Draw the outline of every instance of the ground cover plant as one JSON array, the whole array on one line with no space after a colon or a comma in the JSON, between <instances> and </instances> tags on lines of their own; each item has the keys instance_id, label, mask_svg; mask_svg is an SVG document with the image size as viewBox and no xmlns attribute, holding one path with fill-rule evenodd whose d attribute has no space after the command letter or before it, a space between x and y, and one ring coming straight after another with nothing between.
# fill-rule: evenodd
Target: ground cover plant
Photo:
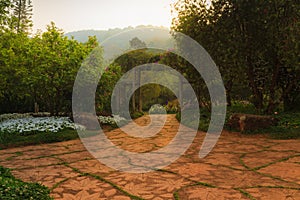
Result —
<instances>
[{"instance_id":1,"label":"ground cover plant","mask_svg":"<svg viewBox=\"0 0 300 200\"><path fill-rule=\"evenodd\" d=\"M81 125L73 123L68 117L32 117L30 113L22 114L6 114L0 115L0 149L11 147L40 144L44 143L48 143L64 141L70 140L78 138L78 134L76 130L83 130L86 128ZM118 128L116 121L120 125L124 125L129 121L124 118L117 115L113 116L98 116L99 123L107 129Z\"/></svg>"},{"instance_id":2,"label":"ground cover plant","mask_svg":"<svg viewBox=\"0 0 300 200\"><path fill-rule=\"evenodd\" d=\"M278 123L275 125L265 129L258 129L254 131L245 131L241 133L246 134L264 134L271 138L278 139L300 139L300 112L293 111L295 112L274 112L271 116L278 119ZM231 131L235 131L239 132L240 130L231 129L228 125L228 121L231 115L235 113L252 114L260 115L261 113L255 109L254 105L247 102L235 102L229 107L227 107L226 119L224 129ZM205 109L200 109L200 120L199 124L198 129L202 131L207 131L210 121L210 112ZM181 121L181 123L188 126L192 126L196 122L190 121ZM180 112L176 114L177 121L180 121L181 116Z\"/></svg>"},{"instance_id":3,"label":"ground cover plant","mask_svg":"<svg viewBox=\"0 0 300 200\"><path fill-rule=\"evenodd\" d=\"M0 167L0 199L7 200L11 199L18 200L29 200L38 199L49 200L54 199L49 196L50 192L48 188L37 183L27 183L15 178L10 172L10 170L1 166Z\"/></svg>"}]
</instances>

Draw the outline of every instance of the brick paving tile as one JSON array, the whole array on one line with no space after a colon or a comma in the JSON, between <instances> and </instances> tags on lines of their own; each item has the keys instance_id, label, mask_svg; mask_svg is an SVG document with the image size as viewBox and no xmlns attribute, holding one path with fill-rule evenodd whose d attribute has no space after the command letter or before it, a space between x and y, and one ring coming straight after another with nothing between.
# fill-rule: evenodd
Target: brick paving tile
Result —
<instances>
[{"instance_id":1,"label":"brick paving tile","mask_svg":"<svg viewBox=\"0 0 300 200\"><path fill-rule=\"evenodd\" d=\"M12 169L12 173L18 178L31 182L38 182L50 188L52 198L69 200L76 199L103 199L116 200L147 199L160 200L179 199L183 200L187 199L196 200L206 199L210 200L253 199L272 200L291 199L300 199L300 140L272 140L260 135L252 136L237 133L224 131L214 149L205 158L199 159L199 151L206 133L199 131L187 151L171 164L163 168L145 173L131 173L118 171L102 163L86 150L80 139L76 140L50 144L13 148L0 151L0 165ZM170 144L177 133L179 125L174 115L168 115L164 127L155 135L141 138L129 135L120 129L116 129L105 133L107 137L115 146L128 152L141 153L157 151ZM99 152L111 157L115 164L119 162L123 155L113 153L110 147ZM150 116L144 116L134 121L139 125L146 126L150 124ZM91 138L91 146L103 145L103 141ZM134 124L128 124L126 129L134 131ZM133 161L128 158L123 164L133 165ZM141 166L145 163L141 159L140 163L135 160L134 164ZM165 154L166 158L172 157L172 151ZM164 163L164 161L153 159L153 163ZM175 145L174 148L180 148L180 145ZM186 138L182 137L182 145ZM187 127L184 132L189 133Z\"/></svg>"}]
</instances>

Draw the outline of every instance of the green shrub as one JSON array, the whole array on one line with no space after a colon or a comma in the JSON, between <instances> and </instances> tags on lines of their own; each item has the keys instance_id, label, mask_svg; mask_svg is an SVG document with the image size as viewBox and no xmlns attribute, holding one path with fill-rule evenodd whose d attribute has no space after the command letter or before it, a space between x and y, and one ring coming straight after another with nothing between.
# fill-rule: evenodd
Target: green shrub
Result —
<instances>
[{"instance_id":1,"label":"green shrub","mask_svg":"<svg viewBox=\"0 0 300 200\"><path fill-rule=\"evenodd\" d=\"M167 105L164 106L164 107L166 110L168 114L172 114L176 113L180 111L180 108L178 100L176 99L177 100L169 101Z\"/></svg>"},{"instance_id":2,"label":"green shrub","mask_svg":"<svg viewBox=\"0 0 300 200\"><path fill-rule=\"evenodd\" d=\"M4 149L6 148L22 146L39 144L48 143L58 142L70 140L79 138L76 130L65 129L58 132L59 133L45 132L37 132L36 134L32 135L23 136L18 134L13 134L6 132L0 132L0 149Z\"/></svg>"},{"instance_id":3,"label":"green shrub","mask_svg":"<svg viewBox=\"0 0 300 200\"><path fill-rule=\"evenodd\" d=\"M296 139L300 138L300 112L288 112L286 113L280 113L276 115L273 116L280 120L279 121L278 125L276 126L271 127L265 131L269 133L272 138L277 139Z\"/></svg>"},{"instance_id":4,"label":"green shrub","mask_svg":"<svg viewBox=\"0 0 300 200\"><path fill-rule=\"evenodd\" d=\"M200 121L197 120L199 119L190 120L192 119L191 117L187 117L186 120L181 120L181 114L180 112L176 114L176 119L182 123L184 125L188 127L193 128L198 127L198 130L205 131L207 131L209 126L210 118L210 114L206 114L206 111L205 113L201 111L200 113L201 113L200 117ZM188 116L189 114L194 112L192 109L189 113L189 111L185 111Z\"/></svg>"},{"instance_id":5,"label":"green shrub","mask_svg":"<svg viewBox=\"0 0 300 200\"><path fill-rule=\"evenodd\" d=\"M145 113L141 112L136 111L130 114L132 119L136 119L143 116L144 114Z\"/></svg>"},{"instance_id":6,"label":"green shrub","mask_svg":"<svg viewBox=\"0 0 300 200\"><path fill-rule=\"evenodd\" d=\"M49 196L50 192L48 188L37 183L27 183L15 178L10 172L10 170L1 166L0 167L0 199L5 200L34 200L38 199L49 200L54 199Z\"/></svg>"},{"instance_id":7,"label":"green shrub","mask_svg":"<svg viewBox=\"0 0 300 200\"><path fill-rule=\"evenodd\" d=\"M279 123L275 126L265 129L261 129L253 131L244 131L243 134L268 134L271 138L276 139L300 139L300 112L287 112L285 113L273 113L275 118L279 119ZM235 102L232 106L227 108L227 111L225 125L225 129L231 128L226 126L228 120L232 113L258 114L259 114L255 109L253 105L249 103L245 102ZM203 131L207 131L210 121L210 113L206 111L201 109L200 114L199 130ZM193 121L181 121L182 124L190 127L195 125ZM181 113L177 113L176 118L179 122L181 119ZM228 129L235 132L240 130L236 130Z\"/></svg>"},{"instance_id":8,"label":"green shrub","mask_svg":"<svg viewBox=\"0 0 300 200\"><path fill-rule=\"evenodd\" d=\"M227 109L227 114L230 115L233 113L237 113L252 114L259 114L259 113L256 109L254 105L249 102L245 101L234 101L231 106L228 106Z\"/></svg>"},{"instance_id":9,"label":"green shrub","mask_svg":"<svg viewBox=\"0 0 300 200\"><path fill-rule=\"evenodd\" d=\"M30 113L20 114L22 113L8 113L6 114L1 114L0 117L0 122L12 119L16 119L25 118L31 117Z\"/></svg>"}]
</instances>

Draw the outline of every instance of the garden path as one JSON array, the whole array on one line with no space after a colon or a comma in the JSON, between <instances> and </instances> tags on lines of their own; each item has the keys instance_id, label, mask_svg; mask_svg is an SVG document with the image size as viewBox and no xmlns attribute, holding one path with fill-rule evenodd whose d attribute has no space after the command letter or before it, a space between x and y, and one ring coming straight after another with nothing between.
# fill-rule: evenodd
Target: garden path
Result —
<instances>
[{"instance_id":1,"label":"garden path","mask_svg":"<svg viewBox=\"0 0 300 200\"><path fill-rule=\"evenodd\" d=\"M56 199L90 199L94 200L103 199L129 200L134 199L152 199L156 200L173 199L260 199L265 200L300 199L300 140L273 140L257 135L253 136L231 133L224 131L213 151L204 160L198 157L199 150L205 135L203 132L198 132L194 142L180 158L165 168L147 173L134 174L117 171L104 165L92 156L85 148L80 140L7 149L0 151L0 165L12 169L12 173L17 177L25 181L30 181L42 183L51 189L51 195ZM174 136L179 125L174 115L169 115L164 127L156 136L150 139L135 139L125 134L119 129L106 133L112 142L124 149L135 152L144 152L159 148L169 143ZM149 123L149 118L145 116L136 120L140 125Z\"/></svg>"}]
</instances>

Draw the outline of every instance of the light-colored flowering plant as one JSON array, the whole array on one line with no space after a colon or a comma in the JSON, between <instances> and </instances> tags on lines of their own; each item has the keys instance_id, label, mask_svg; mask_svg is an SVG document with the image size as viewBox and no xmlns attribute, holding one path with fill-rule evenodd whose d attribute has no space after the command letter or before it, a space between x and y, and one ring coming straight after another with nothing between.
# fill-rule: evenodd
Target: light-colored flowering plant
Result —
<instances>
[{"instance_id":1,"label":"light-colored flowering plant","mask_svg":"<svg viewBox=\"0 0 300 200\"><path fill-rule=\"evenodd\" d=\"M157 104L156 104L152 106L151 107L149 111L149 114L165 114L166 112L165 108L161 105Z\"/></svg>"},{"instance_id":2,"label":"light-colored flowering plant","mask_svg":"<svg viewBox=\"0 0 300 200\"><path fill-rule=\"evenodd\" d=\"M81 125L75 124L67 117L35 117L37 118L31 117L27 117L23 118L11 119L0 122L0 134L1 132L12 133L16 133L22 135L30 135L39 132L53 132L55 133L65 129L79 129L81 130L85 128L85 127Z\"/></svg>"},{"instance_id":3,"label":"light-colored flowering plant","mask_svg":"<svg viewBox=\"0 0 300 200\"><path fill-rule=\"evenodd\" d=\"M98 116L98 117L100 124L109 125L116 125L116 123L121 124L127 124L125 123L129 120L124 119L126 118L121 117L118 115L114 115L112 116Z\"/></svg>"}]
</instances>

